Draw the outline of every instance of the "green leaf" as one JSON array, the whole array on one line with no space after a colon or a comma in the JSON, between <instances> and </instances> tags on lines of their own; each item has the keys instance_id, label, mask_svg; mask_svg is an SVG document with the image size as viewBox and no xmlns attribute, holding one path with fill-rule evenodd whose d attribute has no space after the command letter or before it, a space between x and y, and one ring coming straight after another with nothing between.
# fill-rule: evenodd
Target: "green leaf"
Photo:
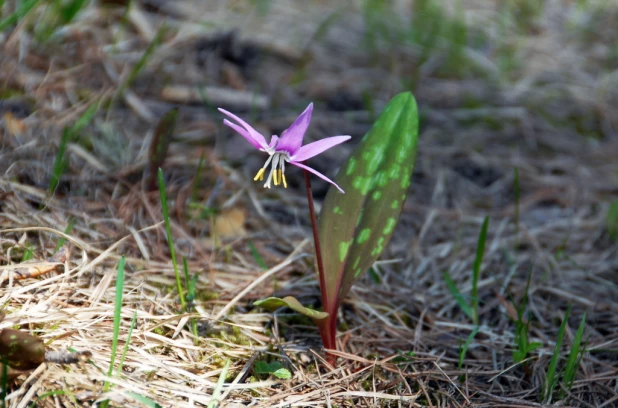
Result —
<instances>
[{"instance_id":1,"label":"green leaf","mask_svg":"<svg viewBox=\"0 0 618 408\"><path fill-rule=\"evenodd\" d=\"M328 313L317 311L303 306L298 300L291 296L288 296L282 299L274 297L270 297L265 299L254 302L254 305L270 311L274 311L282 307L287 307L316 321L322 320L328 318Z\"/></svg>"},{"instance_id":2,"label":"green leaf","mask_svg":"<svg viewBox=\"0 0 618 408\"><path fill-rule=\"evenodd\" d=\"M474 318L474 313L470 305L466 301L464 297L458 289L455 283L450 275L448 271L444 271L444 277L445 281L449 290L457 302L464 313L473 320Z\"/></svg>"},{"instance_id":3,"label":"green leaf","mask_svg":"<svg viewBox=\"0 0 618 408\"><path fill-rule=\"evenodd\" d=\"M137 401L143 404L147 407L152 408L161 408L161 405L150 399L141 395L130 391L126 391L126 394L130 396Z\"/></svg>"},{"instance_id":4,"label":"green leaf","mask_svg":"<svg viewBox=\"0 0 618 408\"><path fill-rule=\"evenodd\" d=\"M271 374L275 376L280 379L289 379L292 377L291 373L288 369L284 368L280 362L274 362L268 363L264 361L256 361L254 368L254 372L256 375L265 374Z\"/></svg>"},{"instance_id":5,"label":"green leaf","mask_svg":"<svg viewBox=\"0 0 618 408\"><path fill-rule=\"evenodd\" d=\"M389 241L400 216L410 183L416 155L418 136L418 115L416 101L409 91L394 97L387 105L376 122L347 161L341 168L335 181L346 192L342 195L336 188L330 188L320 213L319 233L323 258L325 286L322 290L325 311L334 314L342 298L346 295L353 284L378 258Z\"/></svg>"}]
</instances>

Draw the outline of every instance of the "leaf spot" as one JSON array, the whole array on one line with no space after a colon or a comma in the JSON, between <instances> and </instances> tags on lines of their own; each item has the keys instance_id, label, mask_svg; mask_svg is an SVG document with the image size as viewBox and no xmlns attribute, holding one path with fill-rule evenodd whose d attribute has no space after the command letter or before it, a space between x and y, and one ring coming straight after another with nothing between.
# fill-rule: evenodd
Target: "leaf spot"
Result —
<instances>
[{"instance_id":1,"label":"leaf spot","mask_svg":"<svg viewBox=\"0 0 618 408\"><path fill-rule=\"evenodd\" d=\"M358 244L362 244L367 241L370 237L371 233L371 229L369 228L364 228L359 234L357 238L357 242Z\"/></svg>"},{"instance_id":2,"label":"leaf spot","mask_svg":"<svg viewBox=\"0 0 618 408\"><path fill-rule=\"evenodd\" d=\"M372 178L370 177L365 177L359 176L354 179L353 183L353 187L361 192L362 195L366 195L368 193L372 186Z\"/></svg>"},{"instance_id":3,"label":"leaf spot","mask_svg":"<svg viewBox=\"0 0 618 408\"><path fill-rule=\"evenodd\" d=\"M384 237L380 237L378 240L376 247L372 250L371 255L376 257L380 255L383 250L384 242Z\"/></svg>"},{"instance_id":4,"label":"leaf spot","mask_svg":"<svg viewBox=\"0 0 618 408\"><path fill-rule=\"evenodd\" d=\"M383 231L384 236L385 235L388 235L392 233L396 224L396 219L393 217L389 217L389 218Z\"/></svg>"},{"instance_id":5,"label":"leaf spot","mask_svg":"<svg viewBox=\"0 0 618 408\"><path fill-rule=\"evenodd\" d=\"M349 176L353 173L356 166L356 159L352 157L348 160L348 163L346 169L346 175Z\"/></svg>"}]
</instances>

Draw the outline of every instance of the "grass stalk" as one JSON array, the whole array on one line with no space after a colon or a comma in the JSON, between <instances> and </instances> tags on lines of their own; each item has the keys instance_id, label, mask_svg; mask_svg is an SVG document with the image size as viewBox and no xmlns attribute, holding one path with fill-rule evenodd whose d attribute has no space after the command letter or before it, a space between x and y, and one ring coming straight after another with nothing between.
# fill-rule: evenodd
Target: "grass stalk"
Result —
<instances>
[{"instance_id":1,"label":"grass stalk","mask_svg":"<svg viewBox=\"0 0 618 408\"><path fill-rule=\"evenodd\" d=\"M232 360L228 359L225 364L221 372L217 383L213 391L213 394L207 408L216 408L219 402L218 399L220 397L224 382L227 376L227 374Z\"/></svg>"},{"instance_id":2,"label":"grass stalk","mask_svg":"<svg viewBox=\"0 0 618 408\"><path fill-rule=\"evenodd\" d=\"M69 139L71 136L71 131L67 128L65 128L62 135L56 156L52 169L52 173L50 179L48 189L49 194L53 194L59 184L60 178L66 169L68 163L65 157L66 152Z\"/></svg>"},{"instance_id":3,"label":"grass stalk","mask_svg":"<svg viewBox=\"0 0 618 408\"><path fill-rule=\"evenodd\" d=\"M515 236L515 240L514 247L516 252L519 245L519 234L520 212L520 191L519 172L519 168L514 168L514 187L515 211L514 218Z\"/></svg>"},{"instance_id":4,"label":"grass stalk","mask_svg":"<svg viewBox=\"0 0 618 408\"><path fill-rule=\"evenodd\" d=\"M577 331L574 337L573 342L564 371L562 382L563 382L564 388L570 392L577 373L577 369L585 351L585 345L582 349L582 340L586 323L586 313L584 313ZM565 396L564 391L561 396Z\"/></svg>"},{"instance_id":5,"label":"grass stalk","mask_svg":"<svg viewBox=\"0 0 618 408\"><path fill-rule=\"evenodd\" d=\"M21 19L25 17L34 7L40 0L27 0L20 3L19 7L17 7L16 11L0 21L0 31L4 30L8 27L17 23Z\"/></svg>"},{"instance_id":6,"label":"grass stalk","mask_svg":"<svg viewBox=\"0 0 618 408\"><path fill-rule=\"evenodd\" d=\"M458 369L461 369L462 366L464 361L465 356L469 347L472 342L472 341L477 334L480 328L479 326L478 326L474 328L474 329L467 338L465 342L461 348L460 349L459 356Z\"/></svg>"},{"instance_id":7,"label":"grass stalk","mask_svg":"<svg viewBox=\"0 0 618 408\"><path fill-rule=\"evenodd\" d=\"M151 57L154 52L161 43L166 27L164 23L159 29L146 49L127 77L123 82L119 88L117 94L122 95L127 88L130 87L140 73L147 64Z\"/></svg>"},{"instance_id":8,"label":"grass stalk","mask_svg":"<svg viewBox=\"0 0 618 408\"><path fill-rule=\"evenodd\" d=\"M558 332L553 354L549 364L543 391L543 401L549 404L551 401L554 389L558 381L559 374L557 370L557 367L560 356L560 352L564 335L570 314L571 306L569 306L566 311L562 322Z\"/></svg>"},{"instance_id":9,"label":"grass stalk","mask_svg":"<svg viewBox=\"0 0 618 408\"><path fill-rule=\"evenodd\" d=\"M478 283L480 275L480 272L485 250L485 246L487 234L489 218L486 216L483 222L479 236L477 245L476 256L473 267L472 286L472 304L473 320L475 325L479 326L479 308L478 287Z\"/></svg>"},{"instance_id":10,"label":"grass stalk","mask_svg":"<svg viewBox=\"0 0 618 408\"><path fill-rule=\"evenodd\" d=\"M71 232L74 225L75 220L73 217L69 217L69 221L66 228L65 227L64 233L68 235ZM66 243L66 239L63 237L61 237L58 242L54 250L54 253L58 252L64 245Z\"/></svg>"},{"instance_id":11,"label":"grass stalk","mask_svg":"<svg viewBox=\"0 0 618 408\"><path fill-rule=\"evenodd\" d=\"M158 170L158 178L159 186L162 208L170 254L171 257L175 275L177 287L183 312L187 313L187 307L184 292L181 281L178 265L174 248L173 239L169 214L167 198L164 181L163 172L160 167Z\"/></svg>"},{"instance_id":12,"label":"grass stalk","mask_svg":"<svg viewBox=\"0 0 618 408\"><path fill-rule=\"evenodd\" d=\"M109 377L113 377L114 366L117 353L119 332L121 319L121 314L123 299L124 278L125 266L125 258L123 255L118 264L115 294L115 305L114 309L113 332L111 352L110 363L107 375ZM103 393L108 392L111 386L111 383L106 381L103 388ZM107 408L109 404L109 400L106 400L101 403L101 408Z\"/></svg>"}]
</instances>

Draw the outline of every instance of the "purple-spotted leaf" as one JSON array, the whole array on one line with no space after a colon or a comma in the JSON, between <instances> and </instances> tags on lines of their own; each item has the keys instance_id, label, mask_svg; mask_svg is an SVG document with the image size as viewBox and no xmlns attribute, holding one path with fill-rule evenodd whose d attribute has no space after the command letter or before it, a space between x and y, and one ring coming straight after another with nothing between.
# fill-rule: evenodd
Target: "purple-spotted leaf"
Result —
<instances>
[{"instance_id":1,"label":"purple-spotted leaf","mask_svg":"<svg viewBox=\"0 0 618 408\"><path fill-rule=\"evenodd\" d=\"M391 237L403 207L415 162L418 137L418 115L416 101L409 91L394 97L386 106L378 119L340 170L335 181L346 193L342 194L332 187L328 192L321 210L319 221L319 230L325 278L322 294L326 312L335 315L341 301L345 297L352 285L379 257Z\"/></svg>"},{"instance_id":2,"label":"purple-spotted leaf","mask_svg":"<svg viewBox=\"0 0 618 408\"><path fill-rule=\"evenodd\" d=\"M304 306L295 298L291 296L288 296L283 298L271 297L254 302L254 305L270 311L274 311L282 307L287 307L297 312L310 318L315 322L318 323L328 317L328 313L317 311Z\"/></svg>"}]
</instances>

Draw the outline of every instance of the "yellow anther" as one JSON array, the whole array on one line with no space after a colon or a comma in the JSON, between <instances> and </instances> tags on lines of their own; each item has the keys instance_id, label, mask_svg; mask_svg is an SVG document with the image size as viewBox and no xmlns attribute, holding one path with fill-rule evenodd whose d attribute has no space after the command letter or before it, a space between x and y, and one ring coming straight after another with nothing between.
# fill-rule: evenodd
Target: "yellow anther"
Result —
<instances>
[{"instance_id":1,"label":"yellow anther","mask_svg":"<svg viewBox=\"0 0 618 408\"><path fill-rule=\"evenodd\" d=\"M287 188L287 184L285 176L282 171L281 176L284 187L285 188Z\"/></svg>"},{"instance_id":2,"label":"yellow anther","mask_svg":"<svg viewBox=\"0 0 618 408\"><path fill-rule=\"evenodd\" d=\"M273 177L275 186L279 185L278 173L281 172L276 170L273 173Z\"/></svg>"},{"instance_id":3,"label":"yellow anther","mask_svg":"<svg viewBox=\"0 0 618 408\"><path fill-rule=\"evenodd\" d=\"M254 178L254 181L257 181L258 179L263 182L265 169L261 168L258 172Z\"/></svg>"}]
</instances>

